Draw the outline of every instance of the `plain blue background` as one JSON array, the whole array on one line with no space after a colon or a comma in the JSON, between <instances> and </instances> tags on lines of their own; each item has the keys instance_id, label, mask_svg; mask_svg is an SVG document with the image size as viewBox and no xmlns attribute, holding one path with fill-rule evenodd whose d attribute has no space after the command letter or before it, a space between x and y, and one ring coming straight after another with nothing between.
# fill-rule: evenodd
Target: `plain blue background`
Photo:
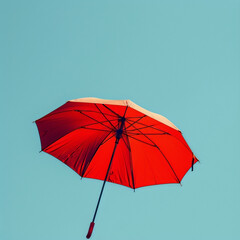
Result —
<instances>
[{"instance_id":1,"label":"plain blue background","mask_svg":"<svg viewBox=\"0 0 240 240\"><path fill-rule=\"evenodd\" d=\"M240 239L239 223L240 219L240 173L239 140L240 126L240 1L236 0L138 0L118 1L114 0L82 1L44 0L38 1L28 0L16 1L1 1L0 11L1 37L0 51L1 107L0 228L0 240L43 240L84 239L94 212L102 182L96 180L86 179L81 180L76 173L56 159L44 153L39 154L40 144L37 128L32 122L48 113L71 99L86 97L97 97L109 99L130 99L143 107L167 117L180 129L192 149L201 162L195 165L195 171L186 173L181 185L160 185L137 189L135 193L130 189L107 182L97 217L92 239L111 240L149 239L212 240Z\"/></svg>"}]
</instances>

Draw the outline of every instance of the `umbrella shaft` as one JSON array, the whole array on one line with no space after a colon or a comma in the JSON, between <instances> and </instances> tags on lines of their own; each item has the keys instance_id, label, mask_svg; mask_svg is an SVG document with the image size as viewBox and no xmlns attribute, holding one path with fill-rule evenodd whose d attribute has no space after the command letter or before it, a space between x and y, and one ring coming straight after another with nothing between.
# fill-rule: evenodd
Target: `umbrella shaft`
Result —
<instances>
[{"instance_id":1,"label":"umbrella shaft","mask_svg":"<svg viewBox=\"0 0 240 240\"><path fill-rule=\"evenodd\" d=\"M102 188L100 194L96 208L92 222L96 221L95 220L95 219L98 209L102 195L105 185L107 179L111 166L112 162L116 149L117 146L121 137L122 137L123 129L125 121L125 113L124 115L120 120L119 118L120 123L120 127L116 132L116 139L114 148L112 154L111 158L107 171Z\"/></svg>"},{"instance_id":2,"label":"umbrella shaft","mask_svg":"<svg viewBox=\"0 0 240 240\"><path fill-rule=\"evenodd\" d=\"M104 188L109 172L111 165L114 155L117 145L119 141L118 140L120 139L116 139L115 145L113 151L109 165L107 171L104 181L101 191L98 201L94 215L92 222L96 221L95 220L96 215L98 210L99 205L102 195Z\"/></svg>"}]
</instances>

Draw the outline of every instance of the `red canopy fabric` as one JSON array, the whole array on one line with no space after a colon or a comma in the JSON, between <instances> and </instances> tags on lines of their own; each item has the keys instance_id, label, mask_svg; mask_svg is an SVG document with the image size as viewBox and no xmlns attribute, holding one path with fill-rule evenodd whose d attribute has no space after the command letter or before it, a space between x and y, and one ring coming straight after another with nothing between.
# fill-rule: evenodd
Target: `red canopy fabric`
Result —
<instances>
[{"instance_id":1,"label":"red canopy fabric","mask_svg":"<svg viewBox=\"0 0 240 240\"><path fill-rule=\"evenodd\" d=\"M109 173L106 180L113 183L120 184L135 189L141 187L152 185L172 183L180 183L182 179L187 172L198 160L194 155L178 128L163 116L148 111L140 107L129 100L107 100L92 98L86 98L69 101L57 109L36 121L40 136L42 149L45 152L57 158L70 167L82 177L104 180L115 144L117 132L120 127L122 119L124 118L124 123L118 145L116 149Z\"/></svg>"}]
</instances>

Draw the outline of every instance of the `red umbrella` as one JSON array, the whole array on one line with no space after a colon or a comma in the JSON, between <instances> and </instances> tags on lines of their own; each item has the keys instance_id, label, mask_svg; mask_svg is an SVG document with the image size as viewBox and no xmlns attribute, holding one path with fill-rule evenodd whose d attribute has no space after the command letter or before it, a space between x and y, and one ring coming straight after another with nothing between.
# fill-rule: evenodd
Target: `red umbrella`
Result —
<instances>
[{"instance_id":1,"label":"red umbrella","mask_svg":"<svg viewBox=\"0 0 240 240\"><path fill-rule=\"evenodd\" d=\"M166 118L158 114L153 113L142 108L129 100L106 100L94 98L83 98L69 101L57 109L36 121L41 141L42 151L52 155L70 167L82 177L104 180L102 188L92 222L91 221L87 238L91 236L96 215L106 181L126 186L135 189L141 187L152 185L172 183L181 183L182 179L187 172L198 160L193 153L183 137L180 130Z\"/></svg>"}]
</instances>

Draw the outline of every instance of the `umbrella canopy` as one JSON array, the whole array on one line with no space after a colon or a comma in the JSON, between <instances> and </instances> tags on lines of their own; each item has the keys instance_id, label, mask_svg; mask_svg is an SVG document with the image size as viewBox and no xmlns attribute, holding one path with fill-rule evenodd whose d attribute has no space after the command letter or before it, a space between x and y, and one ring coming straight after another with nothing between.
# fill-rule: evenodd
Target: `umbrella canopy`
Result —
<instances>
[{"instance_id":1,"label":"umbrella canopy","mask_svg":"<svg viewBox=\"0 0 240 240\"><path fill-rule=\"evenodd\" d=\"M106 181L126 186L135 189L141 187L152 185L172 183L181 183L182 179L187 172L198 160L193 153L183 137L181 132L176 126L163 116L153 113L142 108L129 100L106 100L94 98L83 98L69 101L57 109L36 121L40 136L41 141L42 151L52 155L70 167L82 177L104 180L104 186ZM101 197L102 191L101 192L99 202ZM95 213L93 223L95 218L96 212Z\"/></svg>"}]
</instances>

